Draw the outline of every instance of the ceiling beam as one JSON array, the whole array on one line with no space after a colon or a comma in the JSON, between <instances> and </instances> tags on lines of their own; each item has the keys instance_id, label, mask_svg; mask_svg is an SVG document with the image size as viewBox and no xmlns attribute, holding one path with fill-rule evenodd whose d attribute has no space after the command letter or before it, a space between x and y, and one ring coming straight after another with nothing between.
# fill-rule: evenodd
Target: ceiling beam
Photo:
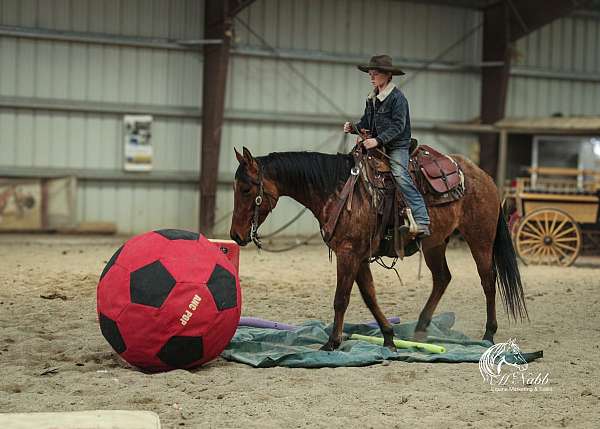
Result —
<instances>
[{"instance_id":1,"label":"ceiling beam","mask_svg":"<svg viewBox=\"0 0 600 429\"><path fill-rule=\"evenodd\" d=\"M256 0L229 0L229 10L228 12L230 17L234 17L236 15L244 9L252 4Z\"/></svg>"},{"instance_id":2,"label":"ceiling beam","mask_svg":"<svg viewBox=\"0 0 600 429\"><path fill-rule=\"evenodd\" d=\"M439 5L459 8L474 9L480 10L493 4L501 0L393 0L398 1L415 3L426 4Z\"/></svg>"},{"instance_id":3,"label":"ceiling beam","mask_svg":"<svg viewBox=\"0 0 600 429\"><path fill-rule=\"evenodd\" d=\"M503 0L492 5L484 9L484 14L501 14L505 8L509 8L508 20L509 36L511 43L557 19L568 15L577 9L592 4L588 1L576 0Z\"/></svg>"}]
</instances>

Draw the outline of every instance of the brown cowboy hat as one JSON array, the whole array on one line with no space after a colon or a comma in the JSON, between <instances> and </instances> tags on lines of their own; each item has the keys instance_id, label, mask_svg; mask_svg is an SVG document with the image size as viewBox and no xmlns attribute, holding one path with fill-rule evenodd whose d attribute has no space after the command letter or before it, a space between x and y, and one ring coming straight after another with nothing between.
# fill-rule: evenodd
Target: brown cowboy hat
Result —
<instances>
[{"instance_id":1,"label":"brown cowboy hat","mask_svg":"<svg viewBox=\"0 0 600 429\"><path fill-rule=\"evenodd\" d=\"M374 69L392 73L394 75L402 75L406 74L398 67L392 65L392 58L388 55L376 55L370 58L369 64L361 64L356 67L363 72L367 72Z\"/></svg>"}]
</instances>

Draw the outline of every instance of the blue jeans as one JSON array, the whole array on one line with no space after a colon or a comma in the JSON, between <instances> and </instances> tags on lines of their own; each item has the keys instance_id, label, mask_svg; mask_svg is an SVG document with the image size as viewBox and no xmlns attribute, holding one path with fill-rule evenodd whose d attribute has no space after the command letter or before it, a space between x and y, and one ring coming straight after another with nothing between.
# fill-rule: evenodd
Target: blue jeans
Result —
<instances>
[{"instance_id":1,"label":"blue jeans","mask_svg":"<svg viewBox=\"0 0 600 429\"><path fill-rule=\"evenodd\" d=\"M416 223L424 225L428 225L430 221L423 197L416 187L408 171L409 147L401 147L388 150L388 154L393 161L390 162L393 175L396 180L405 199L411 210Z\"/></svg>"}]
</instances>

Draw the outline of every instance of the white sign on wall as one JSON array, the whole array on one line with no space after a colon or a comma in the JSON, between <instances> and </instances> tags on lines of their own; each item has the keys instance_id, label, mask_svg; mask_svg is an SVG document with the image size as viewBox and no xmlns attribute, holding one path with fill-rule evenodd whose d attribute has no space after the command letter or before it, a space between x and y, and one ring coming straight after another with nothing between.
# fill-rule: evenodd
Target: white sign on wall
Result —
<instances>
[{"instance_id":1,"label":"white sign on wall","mask_svg":"<svg viewBox=\"0 0 600 429\"><path fill-rule=\"evenodd\" d=\"M124 167L126 171L148 171L152 170L153 158L153 150L151 140L151 127L153 119L152 116L144 115L124 115L124 138L125 162Z\"/></svg>"}]
</instances>

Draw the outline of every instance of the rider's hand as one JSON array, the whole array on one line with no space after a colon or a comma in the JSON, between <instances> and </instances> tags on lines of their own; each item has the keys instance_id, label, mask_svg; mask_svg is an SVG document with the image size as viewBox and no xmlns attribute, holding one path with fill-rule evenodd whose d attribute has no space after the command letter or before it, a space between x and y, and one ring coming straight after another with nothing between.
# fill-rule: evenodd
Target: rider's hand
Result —
<instances>
[{"instance_id":1,"label":"rider's hand","mask_svg":"<svg viewBox=\"0 0 600 429\"><path fill-rule=\"evenodd\" d=\"M374 138L370 138L363 141L363 146L367 149L371 149L378 146L378 141Z\"/></svg>"},{"instance_id":2,"label":"rider's hand","mask_svg":"<svg viewBox=\"0 0 600 429\"><path fill-rule=\"evenodd\" d=\"M345 122L344 124L344 128L343 128L345 133L350 133L352 131L352 127L350 122Z\"/></svg>"}]
</instances>

